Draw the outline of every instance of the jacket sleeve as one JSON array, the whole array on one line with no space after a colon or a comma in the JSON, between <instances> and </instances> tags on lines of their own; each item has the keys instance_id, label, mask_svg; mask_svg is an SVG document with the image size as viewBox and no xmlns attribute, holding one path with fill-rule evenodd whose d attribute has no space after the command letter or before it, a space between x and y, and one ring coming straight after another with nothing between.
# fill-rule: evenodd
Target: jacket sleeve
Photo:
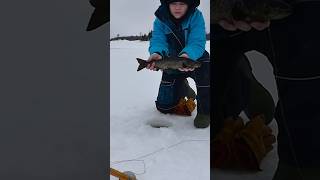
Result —
<instances>
[{"instance_id":1,"label":"jacket sleeve","mask_svg":"<svg viewBox=\"0 0 320 180\"><path fill-rule=\"evenodd\" d=\"M163 56L164 56L163 52L165 52L167 56L168 54L168 44L167 39L165 33L165 29L166 27L162 24L158 18L156 18L155 22L154 20L152 35L150 42L149 51L150 54L157 53Z\"/></svg>"},{"instance_id":2,"label":"jacket sleeve","mask_svg":"<svg viewBox=\"0 0 320 180\"><path fill-rule=\"evenodd\" d=\"M202 56L205 51L206 38L205 25L204 19L202 14L200 11L196 11L193 17L191 18L190 23L190 29L188 34L185 48L183 49L179 55L183 54L184 53L188 54L189 58L193 60L197 60L198 59Z\"/></svg>"}]
</instances>

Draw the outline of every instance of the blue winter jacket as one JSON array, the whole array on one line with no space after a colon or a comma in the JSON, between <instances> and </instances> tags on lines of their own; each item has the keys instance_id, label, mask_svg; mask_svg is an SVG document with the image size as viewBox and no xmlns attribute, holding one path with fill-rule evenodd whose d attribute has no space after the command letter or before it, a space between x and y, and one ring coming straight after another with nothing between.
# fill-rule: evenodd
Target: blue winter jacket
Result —
<instances>
[{"instance_id":1,"label":"blue winter jacket","mask_svg":"<svg viewBox=\"0 0 320 180\"><path fill-rule=\"evenodd\" d=\"M203 56L205 49L206 39L205 24L203 16L201 12L196 8L192 11L187 14L186 18L181 22L180 27L176 26L173 22L169 17L169 9L165 6L161 5L155 13L156 17L153 26L152 37L150 41L150 45L149 50L150 54L157 53L162 55L177 56L186 53L192 60L196 60Z\"/></svg>"}]
</instances>

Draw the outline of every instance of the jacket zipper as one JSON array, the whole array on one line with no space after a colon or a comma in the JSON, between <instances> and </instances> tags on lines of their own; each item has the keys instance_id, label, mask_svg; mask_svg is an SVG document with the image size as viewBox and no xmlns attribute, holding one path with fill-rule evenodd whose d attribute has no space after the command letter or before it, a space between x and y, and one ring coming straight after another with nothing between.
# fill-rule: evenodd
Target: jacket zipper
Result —
<instances>
[{"instance_id":1,"label":"jacket zipper","mask_svg":"<svg viewBox=\"0 0 320 180\"><path fill-rule=\"evenodd\" d=\"M164 24L168 29L169 27L169 29L174 36L176 38L180 45L183 50L184 47L181 42L177 36L170 27L159 19L160 22Z\"/></svg>"}]
</instances>

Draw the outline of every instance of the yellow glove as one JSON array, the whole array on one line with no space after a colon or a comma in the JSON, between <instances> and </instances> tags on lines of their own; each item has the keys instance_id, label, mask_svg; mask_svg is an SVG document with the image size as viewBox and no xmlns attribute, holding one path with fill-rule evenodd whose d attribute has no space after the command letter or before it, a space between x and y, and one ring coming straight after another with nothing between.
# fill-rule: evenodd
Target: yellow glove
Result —
<instances>
[{"instance_id":1,"label":"yellow glove","mask_svg":"<svg viewBox=\"0 0 320 180\"><path fill-rule=\"evenodd\" d=\"M258 115L253 118L245 125L240 117L235 120L231 118L226 119L223 127L213 140L212 156L212 166L215 168L230 169L234 169L241 170L239 169L252 170L260 170L260 164L262 160L268 152L272 150L273 146L272 145L276 140L274 135L272 135L272 131L269 127L265 125L264 116Z\"/></svg>"},{"instance_id":2,"label":"yellow glove","mask_svg":"<svg viewBox=\"0 0 320 180\"><path fill-rule=\"evenodd\" d=\"M196 105L193 99L191 98L187 100L185 98L181 98L179 101L179 102L174 108L172 112L173 113L179 115L187 116L191 116L196 106Z\"/></svg>"},{"instance_id":3,"label":"yellow glove","mask_svg":"<svg viewBox=\"0 0 320 180\"><path fill-rule=\"evenodd\" d=\"M196 105L193 98L189 98L186 102L186 106L189 112L192 113L194 110L196 106Z\"/></svg>"},{"instance_id":4,"label":"yellow glove","mask_svg":"<svg viewBox=\"0 0 320 180\"><path fill-rule=\"evenodd\" d=\"M275 143L276 139L272 132L271 128L266 125L265 124L265 120L263 115L257 115L248 122L245 126L245 128L240 131L236 136L236 140L235 141L239 144L243 144L247 145L249 152L248 150L247 154L253 153L254 157L254 161L252 161L251 165L247 165L250 167L248 168L256 169L260 169L259 167L262 160L273 148L272 144ZM241 157L246 152L242 152L242 153Z\"/></svg>"},{"instance_id":5,"label":"yellow glove","mask_svg":"<svg viewBox=\"0 0 320 180\"><path fill-rule=\"evenodd\" d=\"M212 144L213 142L212 155L212 166L215 168L229 168L233 166L234 160L233 152L234 148L234 143L233 141L235 136L238 132L244 128L244 125L243 121L244 120L239 117L235 119L230 117L224 120L223 128L220 131L214 138Z\"/></svg>"}]
</instances>

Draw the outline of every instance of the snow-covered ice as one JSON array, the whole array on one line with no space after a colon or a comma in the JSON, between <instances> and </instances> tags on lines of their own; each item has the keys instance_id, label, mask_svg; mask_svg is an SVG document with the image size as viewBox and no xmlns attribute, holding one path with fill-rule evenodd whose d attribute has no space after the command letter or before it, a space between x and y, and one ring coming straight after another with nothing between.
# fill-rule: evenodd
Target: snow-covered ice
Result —
<instances>
[{"instance_id":1,"label":"snow-covered ice","mask_svg":"<svg viewBox=\"0 0 320 180\"><path fill-rule=\"evenodd\" d=\"M191 117L184 117L162 114L155 109L155 102L161 77L161 71L154 72L148 70L136 71L138 65L136 58L148 59L148 42L132 41L111 41L110 46L110 138L110 166L121 171L130 171L135 173L138 180L167 180L171 179L184 180L210 180L210 146L209 142L210 136L210 128L202 129L196 129L193 125L193 120L196 113L195 111ZM255 173L241 172L228 172L219 170L215 170L211 179L220 180L271 180L274 171L276 167L277 157L275 148L264 160L261 167L264 171ZM270 77L265 79L266 73L272 75L272 70L266 60L262 62L257 62L250 60L257 78L272 94L276 102L277 100L276 90L274 81L270 81ZM173 125L168 128L153 128L147 123L150 121L165 121ZM195 89L194 81L189 78L190 85ZM271 125L276 133L276 124L274 121ZM257 55L255 52L247 54L250 56ZM209 52L210 45L208 40L207 45L207 49ZM110 177L113 180L118 178Z\"/></svg>"},{"instance_id":2,"label":"snow-covered ice","mask_svg":"<svg viewBox=\"0 0 320 180\"><path fill-rule=\"evenodd\" d=\"M210 128L202 129L196 129L193 125L193 120L196 113L195 111L191 117L184 117L162 114L155 109L155 102L161 77L161 71L156 72L147 70L137 71L138 64L136 60L137 56L143 59L148 59L148 48L149 42L131 41L111 41L110 46L110 106L110 166L121 171L131 171L137 174L138 180L167 180L171 179L184 180L203 180L210 179L209 157L210 143L209 145ZM165 128L153 128L147 123L154 120L159 120L171 122L173 127ZM195 89L194 81L189 79L191 86ZM209 52L209 41L206 48Z\"/></svg>"}]
</instances>

